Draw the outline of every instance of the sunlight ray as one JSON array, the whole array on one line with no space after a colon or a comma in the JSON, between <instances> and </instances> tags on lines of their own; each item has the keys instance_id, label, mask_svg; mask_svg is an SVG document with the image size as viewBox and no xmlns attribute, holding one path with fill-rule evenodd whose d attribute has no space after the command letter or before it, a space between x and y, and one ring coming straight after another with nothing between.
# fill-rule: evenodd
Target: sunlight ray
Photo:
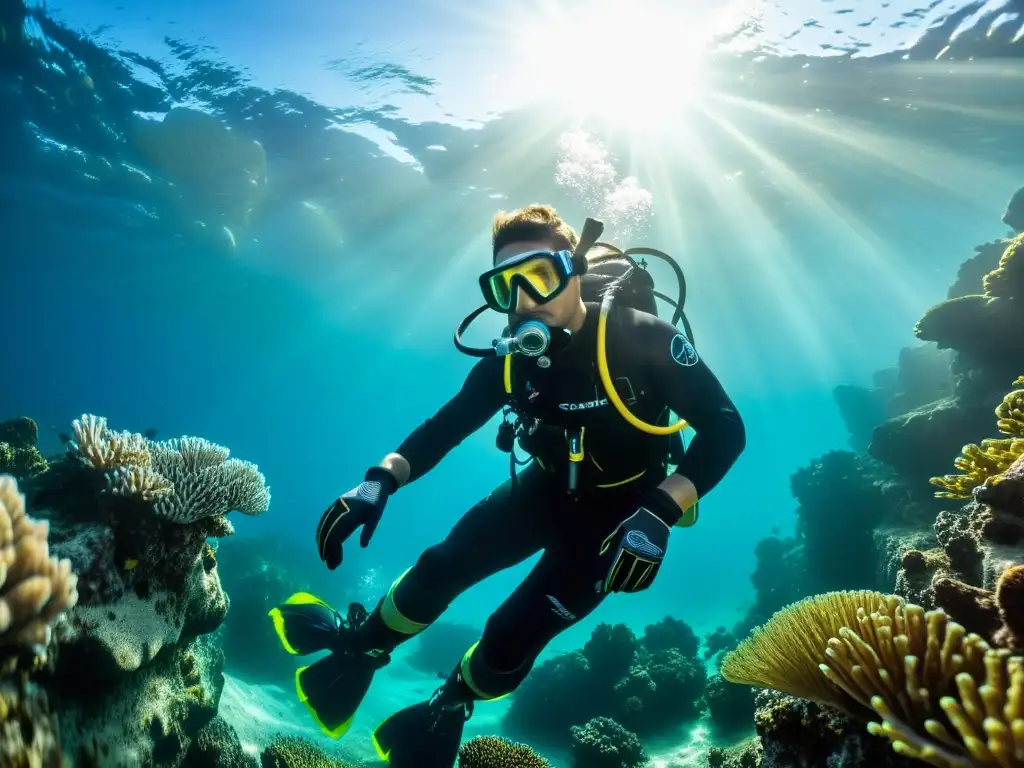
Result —
<instances>
[{"instance_id":1,"label":"sunlight ray","mask_svg":"<svg viewBox=\"0 0 1024 768\"><path fill-rule=\"evenodd\" d=\"M719 113L709 110L707 114L721 129L753 156L777 179L807 207L819 221L827 222L830 230L837 230L838 239L850 250L844 256L858 265L867 265L873 273L882 277L882 281L876 285L879 290L893 294L893 298L905 304L916 305L925 300L914 287L913 276L898 269L899 259L885 242L857 215L837 202L823 186L815 188L784 163L744 134L731 122Z\"/></svg>"},{"instance_id":2,"label":"sunlight ray","mask_svg":"<svg viewBox=\"0 0 1024 768\"><path fill-rule=\"evenodd\" d=\"M773 312L778 314L788 337L798 340L798 344L808 355L808 364L814 366L819 375L825 376L833 366L833 351L828 339L821 333L821 325L813 319L828 314L827 300L814 282L790 255L793 250L745 186L742 177L727 181L725 172L717 166L694 132L681 132L675 136L675 147L686 149L671 153L686 158L704 187L727 219L742 211L744 224L739 230L729 234L738 239L740 247L736 249L749 262L746 266L751 273L757 271L765 289L762 293Z\"/></svg>"},{"instance_id":3,"label":"sunlight ray","mask_svg":"<svg viewBox=\"0 0 1024 768\"><path fill-rule=\"evenodd\" d=\"M848 120L844 121L821 114L797 115L763 103L715 92L711 97L715 100L759 114L808 134L824 139L831 143L853 150L864 158L872 160L880 167L897 171L957 197L973 200L1005 182L1005 171L983 160L959 155L936 148L927 144L893 136L884 136L852 125Z\"/></svg>"}]
</instances>

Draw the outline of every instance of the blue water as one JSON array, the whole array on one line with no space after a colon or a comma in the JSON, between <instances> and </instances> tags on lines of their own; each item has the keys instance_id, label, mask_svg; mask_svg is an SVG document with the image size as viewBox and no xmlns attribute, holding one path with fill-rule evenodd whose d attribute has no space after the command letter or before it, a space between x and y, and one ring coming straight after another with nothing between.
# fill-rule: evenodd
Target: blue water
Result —
<instances>
[{"instance_id":1,"label":"blue water","mask_svg":"<svg viewBox=\"0 0 1024 768\"><path fill-rule=\"evenodd\" d=\"M665 87L616 114L614 102L637 88L609 85L603 91L566 74L559 90L531 89L527 74L593 55L586 39L568 39L562 49L530 36L532 4L395 1L372 3L113 2L68 0L21 14L5 9L0 60L0 208L3 352L0 400L8 416L30 414L41 426L44 453L60 449L56 433L85 411L105 415L114 428L202 435L259 464L273 490L272 510L262 518L234 520L239 535L283 535L319 570L312 534L321 511L456 391L471 365L450 343L455 324L480 301L475 277L488 261L490 217L496 209L549 201L577 227L587 215L609 215L628 245L660 247L679 258L690 284L687 310L699 348L738 406L747 424L748 449L723 484L702 503L700 525L675 534L666 567L651 591L613 598L551 646L577 648L598 621L624 621L638 629L670 612L702 633L735 622L750 599L754 544L775 529L789 532L794 520L789 474L848 439L831 391L838 384L869 384L873 371L893 365L922 312L940 299L974 245L1006 235L998 213L1024 178L1020 137L1024 100L1023 19L1012 3L816 2L732 4L721 16L683 4L638 4L684 30L716 24L717 37L703 41L699 94L651 68ZM209 201L174 203L130 138L132 115L158 119L174 105L208 112L266 149L268 197L246 221L231 220L230 244ZM395 496L369 550L349 546L337 579L356 581L373 568L383 588L508 473L490 424L454 451L434 472ZM527 573L530 561L474 588L454 603L448 618L479 623ZM618 221L598 179L609 164L616 184L631 176L650 199ZM618 52L642 81L647 66L682 66L629 37ZM569 19L598 13L595 1L560 4ZM671 275L654 268L660 289L674 294ZM188 222L206 217L211 237L203 239ZM591 101L569 100L585 84Z\"/></svg>"}]
</instances>

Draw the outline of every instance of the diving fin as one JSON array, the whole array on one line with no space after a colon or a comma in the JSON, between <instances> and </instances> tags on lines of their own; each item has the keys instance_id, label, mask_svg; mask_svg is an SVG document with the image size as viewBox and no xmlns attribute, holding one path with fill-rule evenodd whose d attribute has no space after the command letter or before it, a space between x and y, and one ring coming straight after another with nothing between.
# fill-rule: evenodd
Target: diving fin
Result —
<instances>
[{"instance_id":1,"label":"diving fin","mask_svg":"<svg viewBox=\"0 0 1024 768\"><path fill-rule=\"evenodd\" d=\"M390 661L389 653L355 649L352 642L353 633L366 619L367 613L364 607L356 603L350 604L346 620L320 599L308 593L295 593L283 604L272 609L269 613L278 636L287 652L296 655L304 655L329 649L330 654L296 671L295 682L298 698L308 709L325 734L338 739L347 731L356 712L367 692L375 672Z\"/></svg>"},{"instance_id":2,"label":"diving fin","mask_svg":"<svg viewBox=\"0 0 1024 768\"><path fill-rule=\"evenodd\" d=\"M336 644L343 625L342 617L326 603L310 593L301 592L291 595L284 604L272 608L269 612L275 631L285 650L291 655L305 655L330 648Z\"/></svg>"},{"instance_id":3,"label":"diving fin","mask_svg":"<svg viewBox=\"0 0 1024 768\"><path fill-rule=\"evenodd\" d=\"M379 757L387 763L390 768L453 768L457 759L468 711L465 706L442 708L429 701L413 705L396 713L385 720L373 733L372 740Z\"/></svg>"},{"instance_id":4,"label":"diving fin","mask_svg":"<svg viewBox=\"0 0 1024 768\"><path fill-rule=\"evenodd\" d=\"M375 657L367 653L336 651L306 667L300 668L296 673L296 691L299 699L307 708L324 733L332 738L339 738L347 732L359 706L367 693L376 670L385 665L391 658L385 653Z\"/></svg>"}]
</instances>

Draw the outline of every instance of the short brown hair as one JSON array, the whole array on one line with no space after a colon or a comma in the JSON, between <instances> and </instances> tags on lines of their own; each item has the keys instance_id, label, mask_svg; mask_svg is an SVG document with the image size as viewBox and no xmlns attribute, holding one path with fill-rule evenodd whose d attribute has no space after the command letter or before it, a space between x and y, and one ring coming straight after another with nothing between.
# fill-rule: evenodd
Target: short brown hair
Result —
<instances>
[{"instance_id":1,"label":"short brown hair","mask_svg":"<svg viewBox=\"0 0 1024 768\"><path fill-rule=\"evenodd\" d=\"M531 204L511 212L500 211L495 215L492 225L492 259L496 257L500 250L511 243L527 241L553 241L556 247L574 250L578 243L578 236L574 229L564 221L552 206L544 204Z\"/></svg>"}]
</instances>

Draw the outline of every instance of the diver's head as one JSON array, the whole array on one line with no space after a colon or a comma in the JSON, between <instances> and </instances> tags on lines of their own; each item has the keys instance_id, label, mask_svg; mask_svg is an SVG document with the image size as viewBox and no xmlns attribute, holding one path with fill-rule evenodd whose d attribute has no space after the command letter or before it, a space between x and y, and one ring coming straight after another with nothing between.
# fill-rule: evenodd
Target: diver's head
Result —
<instances>
[{"instance_id":1,"label":"diver's head","mask_svg":"<svg viewBox=\"0 0 1024 768\"><path fill-rule=\"evenodd\" d=\"M492 303L510 316L510 324L523 319L536 319L551 327L578 331L586 315L581 296L580 277L575 271L572 255L579 241L577 233L550 205L533 204L511 212L498 212L492 223L492 247L493 267L480 281L485 294L509 290L508 296L498 296L500 300Z\"/></svg>"}]
</instances>

